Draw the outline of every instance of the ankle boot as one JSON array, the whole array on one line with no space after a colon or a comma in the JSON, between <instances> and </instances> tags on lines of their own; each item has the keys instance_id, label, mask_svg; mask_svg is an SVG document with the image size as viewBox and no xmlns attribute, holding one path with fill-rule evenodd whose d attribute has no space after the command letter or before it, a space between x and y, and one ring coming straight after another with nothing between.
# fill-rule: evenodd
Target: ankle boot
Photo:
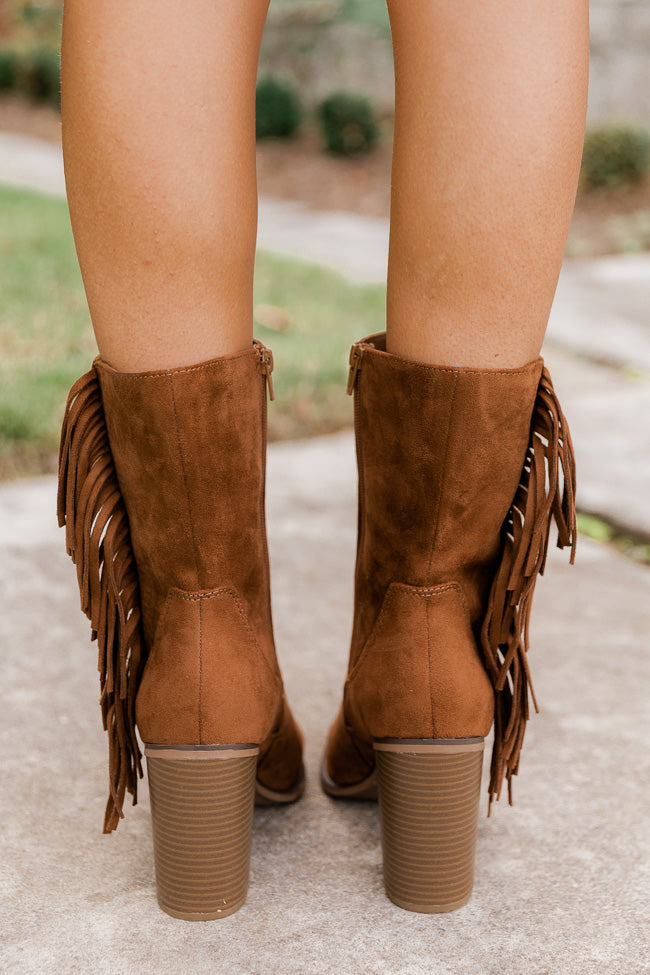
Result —
<instances>
[{"instance_id":1,"label":"ankle boot","mask_svg":"<svg viewBox=\"0 0 650 975\"><path fill-rule=\"evenodd\" d=\"M266 384L271 385L272 353L255 339L250 349L189 367L133 374L118 373L100 358L70 390L61 437L58 513L78 575L82 608L92 621L92 637L98 639L102 715L109 738L110 792L103 831L116 828L127 790L137 799L137 780L142 774L136 724L147 758L159 906L170 915L195 921L227 916L243 904L247 888L254 797L265 803L292 803L303 791L302 738L286 701L274 646L265 522Z\"/></svg>"},{"instance_id":2,"label":"ankle boot","mask_svg":"<svg viewBox=\"0 0 650 975\"><path fill-rule=\"evenodd\" d=\"M341 709L330 731L321 777L324 791L337 798L373 798L379 795L385 884L388 897L405 909L437 913L457 908L468 900L473 886L474 853L484 740L495 723L489 796L498 799L504 775L510 783L517 770L529 709L528 624L535 579L544 569L551 519L558 524L558 546L575 548L574 463L569 432L541 358L519 369L439 368L385 352L385 332L353 344L348 392L353 391L359 494L354 616L348 670Z\"/></svg>"}]
</instances>

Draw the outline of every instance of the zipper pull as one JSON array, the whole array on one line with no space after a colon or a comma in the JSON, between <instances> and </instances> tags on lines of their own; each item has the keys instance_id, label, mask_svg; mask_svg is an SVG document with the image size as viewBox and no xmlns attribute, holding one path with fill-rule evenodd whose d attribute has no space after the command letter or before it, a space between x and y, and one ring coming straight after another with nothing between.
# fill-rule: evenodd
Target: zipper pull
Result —
<instances>
[{"instance_id":1,"label":"zipper pull","mask_svg":"<svg viewBox=\"0 0 650 975\"><path fill-rule=\"evenodd\" d=\"M262 372L266 378L270 400L274 401L274 393L272 377L272 373L274 364L272 351L260 343L256 347L260 362Z\"/></svg>"},{"instance_id":2,"label":"zipper pull","mask_svg":"<svg viewBox=\"0 0 650 975\"><path fill-rule=\"evenodd\" d=\"M361 361L364 351L364 343L358 342L352 345L350 352L349 360L350 366L346 391L348 395L352 395L357 374L361 365Z\"/></svg>"}]
</instances>

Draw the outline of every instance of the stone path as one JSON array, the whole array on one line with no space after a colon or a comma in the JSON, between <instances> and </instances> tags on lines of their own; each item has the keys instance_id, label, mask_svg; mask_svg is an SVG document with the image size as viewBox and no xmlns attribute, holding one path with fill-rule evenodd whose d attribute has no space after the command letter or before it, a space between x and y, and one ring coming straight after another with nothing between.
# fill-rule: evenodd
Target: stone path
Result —
<instances>
[{"instance_id":1,"label":"stone path","mask_svg":"<svg viewBox=\"0 0 650 975\"><path fill-rule=\"evenodd\" d=\"M308 783L305 799L290 809L256 811L251 885L247 905L231 918L209 924L189 924L163 916L155 902L147 790L112 837L100 835L106 785L106 746L100 722L94 645L89 644L89 625L79 611L76 578L54 518L55 486L53 477L0 486L0 644L2 651L0 902L3 917L0 968L9 975L158 975L468 975L641 975L650 971L650 833L647 828L650 791L647 690L650 685L650 571L603 547L581 539L578 565L571 570L558 552L538 589L530 662L543 712L530 723L512 810L500 803L490 819L480 818L475 892L467 908L446 916L408 914L389 904L382 891L377 811L375 805L339 805L319 792L317 771L326 732L341 692L351 624L356 507L353 443L349 433L270 446L268 468L268 516L276 638L290 698L306 734Z\"/></svg>"}]
</instances>

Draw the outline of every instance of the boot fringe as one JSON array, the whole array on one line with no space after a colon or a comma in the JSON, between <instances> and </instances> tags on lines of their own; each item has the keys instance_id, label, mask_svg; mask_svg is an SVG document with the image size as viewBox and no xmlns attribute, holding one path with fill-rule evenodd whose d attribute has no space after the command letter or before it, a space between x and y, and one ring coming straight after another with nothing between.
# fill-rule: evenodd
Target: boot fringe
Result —
<instances>
[{"instance_id":1,"label":"boot fringe","mask_svg":"<svg viewBox=\"0 0 650 975\"><path fill-rule=\"evenodd\" d=\"M143 662L143 652L137 572L131 546L128 520L118 483L109 442L97 373L94 367L72 386L67 400L60 443L57 510L59 525L66 528L66 548L76 566L82 609L91 622L91 639L97 640L101 691L100 702L104 728L109 735L109 792L103 828L105 833L113 831L122 817L125 792L132 794L134 806L137 801L137 780L143 774L135 727L135 699Z\"/></svg>"},{"instance_id":2,"label":"boot fringe","mask_svg":"<svg viewBox=\"0 0 650 975\"><path fill-rule=\"evenodd\" d=\"M539 710L532 686L527 658L531 606L537 575L543 574L547 555L551 522L555 521L558 530L557 547L571 547L570 563L574 563L576 543L575 488L575 461L570 432L555 393L549 373L544 366L538 389L532 417L530 440L518 490L502 529L503 547L501 558L492 586L481 635L482 649L486 667L495 691L495 724L489 788L489 804L500 798L504 776L507 780L509 801L512 806L512 778L518 771L526 724L529 718L529 691L535 710Z\"/></svg>"}]
</instances>

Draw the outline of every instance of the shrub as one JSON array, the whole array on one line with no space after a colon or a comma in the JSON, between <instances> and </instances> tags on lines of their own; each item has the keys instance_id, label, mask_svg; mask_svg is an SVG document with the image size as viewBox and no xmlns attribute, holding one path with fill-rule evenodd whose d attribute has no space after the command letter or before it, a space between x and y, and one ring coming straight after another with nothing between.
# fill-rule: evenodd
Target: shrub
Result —
<instances>
[{"instance_id":1,"label":"shrub","mask_svg":"<svg viewBox=\"0 0 650 975\"><path fill-rule=\"evenodd\" d=\"M582 163L582 182L586 188L606 187L632 183L639 180L650 171L650 133L642 127L619 123L603 125L588 132L585 139Z\"/></svg>"},{"instance_id":2,"label":"shrub","mask_svg":"<svg viewBox=\"0 0 650 975\"><path fill-rule=\"evenodd\" d=\"M293 134L301 123L303 114L299 96L291 84L274 77L268 77L258 82L256 90L256 138L260 139L268 137L287 137Z\"/></svg>"},{"instance_id":3,"label":"shrub","mask_svg":"<svg viewBox=\"0 0 650 975\"><path fill-rule=\"evenodd\" d=\"M351 155L370 150L378 140L379 131L371 104L367 98L340 92L331 94L319 105L318 114L322 127L326 147L331 153Z\"/></svg>"},{"instance_id":4,"label":"shrub","mask_svg":"<svg viewBox=\"0 0 650 975\"><path fill-rule=\"evenodd\" d=\"M56 106L60 106L60 92L61 80L59 55L56 51L48 47L39 47L27 52L20 65L18 82L22 91L37 100L48 102Z\"/></svg>"},{"instance_id":5,"label":"shrub","mask_svg":"<svg viewBox=\"0 0 650 975\"><path fill-rule=\"evenodd\" d=\"M45 45L24 50L0 49L0 90L12 89L40 101L47 101L59 108L60 105L60 89L61 79L59 54L56 49Z\"/></svg>"},{"instance_id":6,"label":"shrub","mask_svg":"<svg viewBox=\"0 0 650 975\"><path fill-rule=\"evenodd\" d=\"M13 51L6 49L0 49L0 91L12 89L14 87L16 79L16 57Z\"/></svg>"}]
</instances>

